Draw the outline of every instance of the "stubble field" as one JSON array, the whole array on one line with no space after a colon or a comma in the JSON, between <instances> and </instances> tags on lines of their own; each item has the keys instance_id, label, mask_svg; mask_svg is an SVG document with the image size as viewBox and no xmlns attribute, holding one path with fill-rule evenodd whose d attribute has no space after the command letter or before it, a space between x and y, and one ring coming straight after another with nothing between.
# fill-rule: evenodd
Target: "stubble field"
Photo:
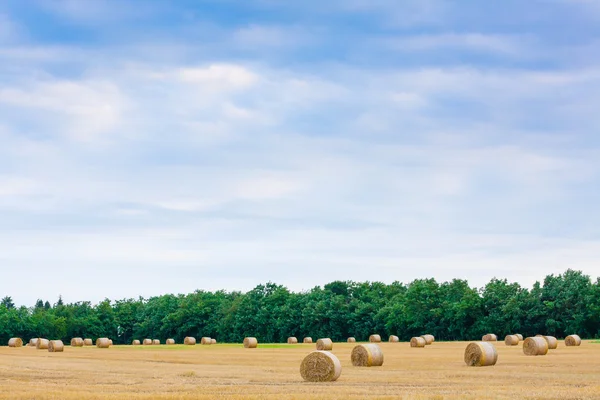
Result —
<instances>
[{"instance_id":1,"label":"stubble field","mask_svg":"<svg viewBox=\"0 0 600 400\"><path fill-rule=\"evenodd\" d=\"M358 368L351 365L350 354L354 344L335 343L333 352L341 360L343 371L338 381L331 383L308 383L301 380L299 366L304 356L314 349L314 344L261 346L257 349L244 349L241 345L183 346L117 346L107 349L66 347L63 354L28 348L0 348L0 399L73 399L178 399L373 399L516 399L600 399L600 345L585 340L580 347L565 347L563 342L546 356L530 357L523 355L521 345L507 348L502 341L496 344L499 356L497 365L492 367L467 367L462 360L467 342L437 342L423 349L410 348L407 343L381 343L385 358L384 367Z\"/></svg>"}]
</instances>

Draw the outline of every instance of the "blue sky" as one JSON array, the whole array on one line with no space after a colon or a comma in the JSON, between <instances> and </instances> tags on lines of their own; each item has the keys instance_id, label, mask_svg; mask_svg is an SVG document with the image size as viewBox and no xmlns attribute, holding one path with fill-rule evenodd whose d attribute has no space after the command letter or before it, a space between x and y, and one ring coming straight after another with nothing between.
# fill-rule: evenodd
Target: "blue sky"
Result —
<instances>
[{"instance_id":1,"label":"blue sky","mask_svg":"<svg viewBox=\"0 0 600 400\"><path fill-rule=\"evenodd\" d=\"M31 304L38 298L72 301L143 296L207 289L246 290L270 280L300 291L334 280L409 281L419 277L462 278L479 287L495 275L528 285L548 274L575 267L595 277L600 275L600 136L600 3L591 0L505 1L501 2L421 0L241 1L8 0L0 3L0 295L11 295L18 304Z\"/></svg>"}]
</instances>

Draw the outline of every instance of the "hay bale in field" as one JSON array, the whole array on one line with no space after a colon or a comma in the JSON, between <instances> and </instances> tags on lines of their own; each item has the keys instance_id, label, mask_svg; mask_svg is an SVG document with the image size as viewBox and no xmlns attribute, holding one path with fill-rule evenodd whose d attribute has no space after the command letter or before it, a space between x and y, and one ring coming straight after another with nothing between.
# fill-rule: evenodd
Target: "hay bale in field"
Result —
<instances>
[{"instance_id":1,"label":"hay bale in field","mask_svg":"<svg viewBox=\"0 0 600 400\"><path fill-rule=\"evenodd\" d=\"M96 341L96 347L99 348L105 349L110 347L110 339L106 338L98 338Z\"/></svg>"},{"instance_id":2,"label":"hay bale in field","mask_svg":"<svg viewBox=\"0 0 600 400\"><path fill-rule=\"evenodd\" d=\"M351 361L353 366L363 367L382 366L384 360L383 353L378 345L373 343L367 344L362 344L355 346L351 354Z\"/></svg>"},{"instance_id":3,"label":"hay bale in field","mask_svg":"<svg viewBox=\"0 0 600 400\"><path fill-rule=\"evenodd\" d=\"M505 338L505 344L508 346L515 346L519 344L519 340L518 336L514 335L507 335Z\"/></svg>"},{"instance_id":4,"label":"hay bale in field","mask_svg":"<svg viewBox=\"0 0 600 400\"><path fill-rule=\"evenodd\" d=\"M578 335L574 334L572 335L570 335L565 338L565 345L568 346L580 346L582 341L580 337Z\"/></svg>"},{"instance_id":5,"label":"hay bale in field","mask_svg":"<svg viewBox=\"0 0 600 400\"><path fill-rule=\"evenodd\" d=\"M557 349L558 345L558 340L555 338L557 337L549 336L543 336L543 337L546 341L548 344L548 348L549 350L553 349Z\"/></svg>"},{"instance_id":6,"label":"hay bale in field","mask_svg":"<svg viewBox=\"0 0 600 400\"><path fill-rule=\"evenodd\" d=\"M348 343L355 343L356 341L357 340L353 337L349 337L347 340Z\"/></svg>"},{"instance_id":7,"label":"hay bale in field","mask_svg":"<svg viewBox=\"0 0 600 400\"><path fill-rule=\"evenodd\" d=\"M36 348L39 350L47 350L49 345L49 340L42 338L38 338L37 342L36 343Z\"/></svg>"},{"instance_id":8,"label":"hay bale in field","mask_svg":"<svg viewBox=\"0 0 600 400\"><path fill-rule=\"evenodd\" d=\"M535 337L529 337L524 340L523 345L523 351L525 355L530 356L546 355L548 351L548 342L542 337L537 336Z\"/></svg>"},{"instance_id":9,"label":"hay bale in field","mask_svg":"<svg viewBox=\"0 0 600 400\"><path fill-rule=\"evenodd\" d=\"M23 340L20 338L10 338L8 342L8 346L12 348L16 348L24 346L23 345Z\"/></svg>"},{"instance_id":10,"label":"hay bale in field","mask_svg":"<svg viewBox=\"0 0 600 400\"><path fill-rule=\"evenodd\" d=\"M429 334L426 334L426 335L419 336L424 339L426 343L426 345L431 345L435 340L434 336Z\"/></svg>"},{"instance_id":11,"label":"hay bale in field","mask_svg":"<svg viewBox=\"0 0 600 400\"><path fill-rule=\"evenodd\" d=\"M519 341L523 341L524 339L522 334L521 334L515 333L517 334L513 334L518 337Z\"/></svg>"},{"instance_id":12,"label":"hay bale in field","mask_svg":"<svg viewBox=\"0 0 600 400\"><path fill-rule=\"evenodd\" d=\"M193 337L185 337L184 340L184 345L196 345L196 339Z\"/></svg>"},{"instance_id":13,"label":"hay bale in field","mask_svg":"<svg viewBox=\"0 0 600 400\"><path fill-rule=\"evenodd\" d=\"M209 337L202 337L201 340L201 344L204 345L211 345L212 343L212 339Z\"/></svg>"},{"instance_id":14,"label":"hay bale in field","mask_svg":"<svg viewBox=\"0 0 600 400\"><path fill-rule=\"evenodd\" d=\"M158 339L153 339L152 342L153 345L160 345L161 343L162 342Z\"/></svg>"},{"instance_id":15,"label":"hay bale in field","mask_svg":"<svg viewBox=\"0 0 600 400\"><path fill-rule=\"evenodd\" d=\"M295 337L288 337L287 342L287 344L296 344L298 343L298 339Z\"/></svg>"},{"instance_id":16,"label":"hay bale in field","mask_svg":"<svg viewBox=\"0 0 600 400\"><path fill-rule=\"evenodd\" d=\"M211 338L211 345L217 344L217 340L213 338Z\"/></svg>"},{"instance_id":17,"label":"hay bale in field","mask_svg":"<svg viewBox=\"0 0 600 400\"><path fill-rule=\"evenodd\" d=\"M308 344L314 343L313 342L313 341L312 337L306 337L303 339L303 343Z\"/></svg>"},{"instance_id":18,"label":"hay bale in field","mask_svg":"<svg viewBox=\"0 0 600 400\"><path fill-rule=\"evenodd\" d=\"M31 338L28 344L29 347L37 347L37 341L40 339L38 338Z\"/></svg>"},{"instance_id":19,"label":"hay bale in field","mask_svg":"<svg viewBox=\"0 0 600 400\"><path fill-rule=\"evenodd\" d=\"M133 340L132 343L133 346L137 346L141 345L141 344L140 340Z\"/></svg>"},{"instance_id":20,"label":"hay bale in field","mask_svg":"<svg viewBox=\"0 0 600 400\"><path fill-rule=\"evenodd\" d=\"M71 347L83 347L84 343L84 342L83 338L77 337L71 339L70 344Z\"/></svg>"},{"instance_id":21,"label":"hay bale in field","mask_svg":"<svg viewBox=\"0 0 600 400\"><path fill-rule=\"evenodd\" d=\"M497 341L497 336L494 334L487 334L482 337L482 341L493 342Z\"/></svg>"},{"instance_id":22,"label":"hay bale in field","mask_svg":"<svg viewBox=\"0 0 600 400\"><path fill-rule=\"evenodd\" d=\"M374 343L380 343L381 341L381 336L377 334L372 334L374 335L370 335L369 340L369 342Z\"/></svg>"},{"instance_id":23,"label":"hay bale in field","mask_svg":"<svg viewBox=\"0 0 600 400\"><path fill-rule=\"evenodd\" d=\"M488 342L473 342L468 345L465 350L464 359L465 363L469 366L492 366L496 364L498 358L498 354L496 349L494 345Z\"/></svg>"},{"instance_id":24,"label":"hay bale in field","mask_svg":"<svg viewBox=\"0 0 600 400\"><path fill-rule=\"evenodd\" d=\"M321 351L317 350L312 352L305 357L301 363L300 370L301 375L304 380L310 382L332 382L338 379L342 370L340 361L335 355L327 351Z\"/></svg>"},{"instance_id":25,"label":"hay bale in field","mask_svg":"<svg viewBox=\"0 0 600 400\"><path fill-rule=\"evenodd\" d=\"M426 345L426 341L424 338L420 337L412 337L410 341L410 347L420 348L424 348Z\"/></svg>"},{"instance_id":26,"label":"hay bale in field","mask_svg":"<svg viewBox=\"0 0 600 400\"><path fill-rule=\"evenodd\" d=\"M93 346L93 340L88 338L84 339L84 346Z\"/></svg>"},{"instance_id":27,"label":"hay bale in field","mask_svg":"<svg viewBox=\"0 0 600 400\"><path fill-rule=\"evenodd\" d=\"M174 339L170 338L166 340L166 344L169 345L175 345L176 343Z\"/></svg>"},{"instance_id":28,"label":"hay bale in field","mask_svg":"<svg viewBox=\"0 0 600 400\"><path fill-rule=\"evenodd\" d=\"M109 345L112 346L113 346L113 340L111 339L109 339Z\"/></svg>"},{"instance_id":29,"label":"hay bale in field","mask_svg":"<svg viewBox=\"0 0 600 400\"><path fill-rule=\"evenodd\" d=\"M316 345L317 350L324 351L328 351L332 350L333 344L332 340L329 338L322 338L317 340Z\"/></svg>"},{"instance_id":30,"label":"hay bale in field","mask_svg":"<svg viewBox=\"0 0 600 400\"><path fill-rule=\"evenodd\" d=\"M258 344L258 342L256 338L254 337L245 337L243 341L244 348L257 348Z\"/></svg>"},{"instance_id":31,"label":"hay bale in field","mask_svg":"<svg viewBox=\"0 0 600 400\"><path fill-rule=\"evenodd\" d=\"M398 336L392 335L390 335L389 338L389 342L399 342L399 340Z\"/></svg>"},{"instance_id":32,"label":"hay bale in field","mask_svg":"<svg viewBox=\"0 0 600 400\"><path fill-rule=\"evenodd\" d=\"M143 341L143 345L146 346L152 345L153 343L152 339L144 339Z\"/></svg>"},{"instance_id":33,"label":"hay bale in field","mask_svg":"<svg viewBox=\"0 0 600 400\"><path fill-rule=\"evenodd\" d=\"M64 343L60 340L51 340L53 341L49 341L48 347L48 351L51 352L63 352L64 350Z\"/></svg>"}]
</instances>

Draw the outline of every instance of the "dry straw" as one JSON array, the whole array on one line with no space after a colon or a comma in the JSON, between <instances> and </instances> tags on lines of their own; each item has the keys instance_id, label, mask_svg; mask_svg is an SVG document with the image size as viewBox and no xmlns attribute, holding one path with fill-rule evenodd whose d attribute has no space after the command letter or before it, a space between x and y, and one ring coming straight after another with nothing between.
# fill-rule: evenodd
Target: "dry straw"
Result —
<instances>
[{"instance_id":1,"label":"dry straw","mask_svg":"<svg viewBox=\"0 0 600 400\"><path fill-rule=\"evenodd\" d=\"M288 337L287 342L287 344L296 344L298 343L298 339L295 337Z\"/></svg>"},{"instance_id":2,"label":"dry straw","mask_svg":"<svg viewBox=\"0 0 600 400\"><path fill-rule=\"evenodd\" d=\"M137 346L141 345L141 344L140 340L133 340L132 343L133 346Z\"/></svg>"},{"instance_id":3,"label":"dry straw","mask_svg":"<svg viewBox=\"0 0 600 400\"><path fill-rule=\"evenodd\" d=\"M519 340L518 336L514 335L507 335L505 338L505 344L508 346L515 346L519 344Z\"/></svg>"},{"instance_id":4,"label":"dry straw","mask_svg":"<svg viewBox=\"0 0 600 400\"><path fill-rule=\"evenodd\" d=\"M113 344L113 340L111 339L109 339L109 345L112 346Z\"/></svg>"},{"instance_id":5,"label":"dry straw","mask_svg":"<svg viewBox=\"0 0 600 400\"><path fill-rule=\"evenodd\" d=\"M390 335L389 338L389 342L399 342L399 340L398 336L392 335Z\"/></svg>"},{"instance_id":6,"label":"dry straw","mask_svg":"<svg viewBox=\"0 0 600 400\"><path fill-rule=\"evenodd\" d=\"M38 338L31 338L28 344L29 347L37 347L37 341L40 339Z\"/></svg>"},{"instance_id":7,"label":"dry straw","mask_svg":"<svg viewBox=\"0 0 600 400\"><path fill-rule=\"evenodd\" d=\"M349 337L347 340L348 343L355 343L356 341L357 340L353 337Z\"/></svg>"},{"instance_id":8,"label":"dry straw","mask_svg":"<svg viewBox=\"0 0 600 400\"><path fill-rule=\"evenodd\" d=\"M383 353L378 345L373 343L367 344L362 344L355 346L351 354L351 361L353 366L362 367L382 366L384 361Z\"/></svg>"},{"instance_id":9,"label":"dry straw","mask_svg":"<svg viewBox=\"0 0 600 400\"><path fill-rule=\"evenodd\" d=\"M312 352L305 357L302 362L300 368L300 372L303 379L310 382L331 382L337 380L341 374L341 364L338 358L333 354L327 351L317 351Z\"/></svg>"},{"instance_id":10,"label":"dry straw","mask_svg":"<svg viewBox=\"0 0 600 400\"><path fill-rule=\"evenodd\" d=\"M196 345L196 339L193 337L185 337L184 340L184 345Z\"/></svg>"},{"instance_id":11,"label":"dry straw","mask_svg":"<svg viewBox=\"0 0 600 400\"><path fill-rule=\"evenodd\" d=\"M497 336L494 334L487 334L482 337L482 341L493 342L497 341Z\"/></svg>"},{"instance_id":12,"label":"dry straw","mask_svg":"<svg viewBox=\"0 0 600 400\"><path fill-rule=\"evenodd\" d=\"M558 345L558 340L555 338L557 337L549 336L543 336L543 337L546 341L548 344L548 348L549 350L553 349L557 349Z\"/></svg>"},{"instance_id":13,"label":"dry straw","mask_svg":"<svg viewBox=\"0 0 600 400\"><path fill-rule=\"evenodd\" d=\"M374 334L369 337L369 342L374 343L380 343L381 341L381 336L377 334Z\"/></svg>"},{"instance_id":14,"label":"dry straw","mask_svg":"<svg viewBox=\"0 0 600 400\"><path fill-rule=\"evenodd\" d=\"M152 339L144 339L143 341L143 345L145 346L152 345L153 343Z\"/></svg>"},{"instance_id":15,"label":"dry straw","mask_svg":"<svg viewBox=\"0 0 600 400\"><path fill-rule=\"evenodd\" d=\"M202 337L201 340L201 344L204 345L211 345L212 343L212 339L209 337Z\"/></svg>"},{"instance_id":16,"label":"dry straw","mask_svg":"<svg viewBox=\"0 0 600 400\"><path fill-rule=\"evenodd\" d=\"M469 366L492 366L496 364L498 358L498 354L496 349L494 345L490 343L486 342L473 342L468 345L465 350L464 359L465 363Z\"/></svg>"},{"instance_id":17,"label":"dry straw","mask_svg":"<svg viewBox=\"0 0 600 400\"><path fill-rule=\"evenodd\" d=\"M580 346L582 341L580 337L578 335L574 334L572 335L570 335L565 338L565 345L568 346Z\"/></svg>"},{"instance_id":18,"label":"dry straw","mask_svg":"<svg viewBox=\"0 0 600 400\"><path fill-rule=\"evenodd\" d=\"M211 338L211 343L212 345L217 344L217 340L213 338Z\"/></svg>"},{"instance_id":19,"label":"dry straw","mask_svg":"<svg viewBox=\"0 0 600 400\"><path fill-rule=\"evenodd\" d=\"M258 342L256 338L254 337L246 337L243 342L244 348L257 348L258 344Z\"/></svg>"},{"instance_id":20,"label":"dry straw","mask_svg":"<svg viewBox=\"0 0 600 400\"><path fill-rule=\"evenodd\" d=\"M176 343L174 339L170 338L166 340L166 344L169 345L175 345Z\"/></svg>"},{"instance_id":21,"label":"dry straw","mask_svg":"<svg viewBox=\"0 0 600 400\"><path fill-rule=\"evenodd\" d=\"M155 345L160 345L161 343L159 339L153 339L152 344Z\"/></svg>"},{"instance_id":22,"label":"dry straw","mask_svg":"<svg viewBox=\"0 0 600 400\"><path fill-rule=\"evenodd\" d=\"M316 345L317 350L325 351L329 351L332 350L333 344L332 340L329 338L322 338L317 340Z\"/></svg>"},{"instance_id":23,"label":"dry straw","mask_svg":"<svg viewBox=\"0 0 600 400\"><path fill-rule=\"evenodd\" d=\"M535 337L530 337L525 339L523 345L523 351L525 355L531 356L546 355L548 351L548 344L546 340L542 337L537 336Z\"/></svg>"},{"instance_id":24,"label":"dry straw","mask_svg":"<svg viewBox=\"0 0 600 400\"><path fill-rule=\"evenodd\" d=\"M306 337L303 339L303 343L308 344L313 343L313 341L312 337Z\"/></svg>"},{"instance_id":25,"label":"dry straw","mask_svg":"<svg viewBox=\"0 0 600 400\"><path fill-rule=\"evenodd\" d=\"M518 337L519 341L523 341L524 339L522 334L517 334L519 333L515 334L514 335Z\"/></svg>"},{"instance_id":26,"label":"dry straw","mask_svg":"<svg viewBox=\"0 0 600 400\"><path fill-rule=\"evenodd\" d=\"M93 340L88 338L84 339L84 346L93 346Z\"/></svg>"},{"instance_id":27,"label":"dry straw","mask_svg":"<svg viewBox=\"0 0 600 400\"><path fill-rule=\"evenodd\" d=\"M435 340L434 336L430 334L425 334L427 335L422 335L421 338L425 339L426 345L431 345Z\"/></svg>"},{"instance_id":28,"label":"dry straw","mask_svg":"<svg viewBox=\"0 0 600 400\"><path fill-rule=\"evenodd\" d=\"M44 350L48 349L49 344L49 340L41 338L38 338L37 342L36 343L36 348L39 350Z\"/></svg>"},{"instance_id":29,"label":"dry straw","mask_svg":"<svg viewBox=\"0 0 600 400\"><path fill-rule=\"evenodd\" d=\"M426 345L426 341L424 338L420 337L412 337L410 341L410 347L420 348L424 348Z\"/></svg>"},{"instance_id":30,"label":"dry straw","mask_svg":"<svg viewBox=\"0 0 600 400\"><path fill-rule=\"evenodd\" d=\"M83 347L84 343L84 342L83 338L79 337L77 337L71 339L70 344L71 347Z\"/></svg>"},{"instance_id":31,"label":"dry straw","mask_svg":"<svg viewBox=\"0 0 600 400\"><path fill-rule=\"evenodd\" d=\"M22 347L23 345L23 340L20 338L11 338L8 342L8 346L14 348Z\"/></svg>"},{"instance_id":32,"label":"dry straw","mask_svg":"<svg viewBox=\"0 0 600 400\"><path fill-rule=\"evenodd\" d=\"M51 340L53 341L49 341L48 347L48 351L53 353L56 352L63 352L64 350L64 343L60 340Z\"/></svg>"},{"instance_id":33,"label":"dry straw","mask_svg":"<svg viewBox=\"0 0 600 400\"><path fill-rule=\"evenodd\" d=\"M98 338L96 341L96 347L99 348L105 349L110 347L110 339L106 338Z\"/></svg>"}]
</instances>

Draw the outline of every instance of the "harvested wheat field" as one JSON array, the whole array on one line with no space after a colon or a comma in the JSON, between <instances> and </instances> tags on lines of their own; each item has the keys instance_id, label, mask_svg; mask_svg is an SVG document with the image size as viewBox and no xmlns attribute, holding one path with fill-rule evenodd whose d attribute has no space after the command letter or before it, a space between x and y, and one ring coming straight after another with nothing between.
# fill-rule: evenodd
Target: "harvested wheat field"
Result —
<instances>
[{"instance_id":1,"label":"harvested wheat field","mask_svg":"<svg viewBox=\"0 0 600 400\"><path fill-rule=\"evenodd\" d=\"M300 374L300 365L305 356L314 350L314 344L280 345L263 344L250 352L240 344L204 346L167 345L155 346L113 346L108 349L66 347L62 353L51 353L26 347L18 348L0 347L0 399L68 399L166 399L181 400L204 399L417 399L583 399L600 398L600 345L585 341L578 347L567 347L561 340L557 350L552 350L546 356L528 357L523 354L522 345L512 346L496 343L498 363L489 367L468 367L464 361L464 351L469 342L438 342L417 351L405 343L379 343L386 360L382 367L372 368L353 367L350 356L355 344L335 343L332 353L339 357L343 371L337 381L325 383L304 382Z\"/></svg>"}]
</instances>

